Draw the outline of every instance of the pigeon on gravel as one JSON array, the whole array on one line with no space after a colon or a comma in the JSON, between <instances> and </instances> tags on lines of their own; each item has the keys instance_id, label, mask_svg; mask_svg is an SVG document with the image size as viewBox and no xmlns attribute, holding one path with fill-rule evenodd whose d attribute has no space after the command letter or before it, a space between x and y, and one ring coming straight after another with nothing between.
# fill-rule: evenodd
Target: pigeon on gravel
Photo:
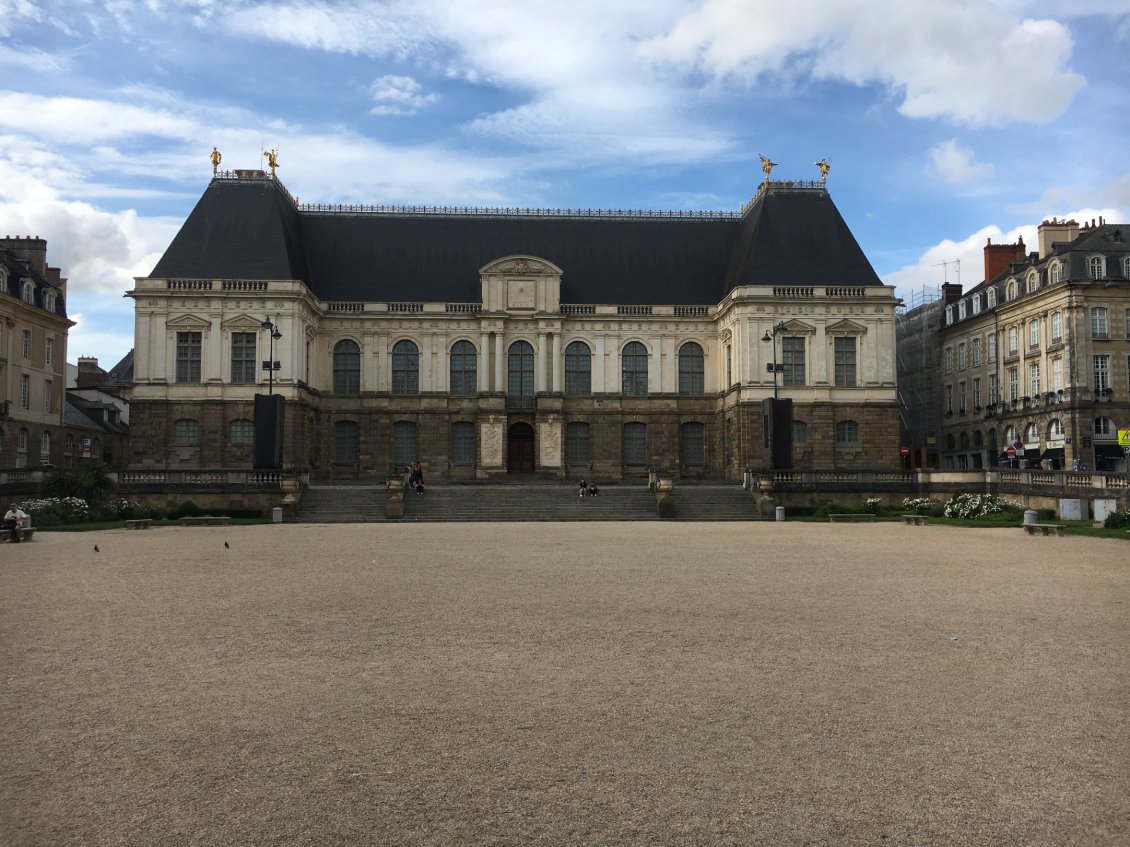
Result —
<instances>
[{"instance_id":1,"label":"pigeon on gravel","mask_svg":"<svg viewBox=\"0 0 1130 847\"><path fill-rule=\"evenodd\" d=\"M97 553L100 552L98 545L94 545L93 551Z\"/></svg>"},{"instance_id":2,"label":"pigeon on gravel","mask_svg":"<svg viewBox=\"0 0 1130 847\"><path fill-rule=\"evenodd\" d=\"M224 547L227 549L230 549L230 545L226 540L224 543Z\"/></svg>"}]
</instances>

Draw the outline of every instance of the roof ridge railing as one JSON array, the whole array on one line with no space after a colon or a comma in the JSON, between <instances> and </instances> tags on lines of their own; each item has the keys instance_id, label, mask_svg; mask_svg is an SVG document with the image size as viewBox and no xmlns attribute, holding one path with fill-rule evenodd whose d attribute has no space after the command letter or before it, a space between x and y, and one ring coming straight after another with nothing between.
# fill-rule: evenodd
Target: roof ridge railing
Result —
<instances>
[{"instance_id":1,"label":"roof ridge railing","mask_svg":"<svg viewBox=\"0 0 1130 847\"><path fill-rule=\"evenodd\" d=\"M301 203L296 206L299 211L312 213L390 216L527 217L562 218L710 220L735 220L741 218L741 213L730 210L695 211L691 210L605 209L574 209L506 207L434 206L391 205L387 204L337 204Z\"/></svg>"}]
</instances>

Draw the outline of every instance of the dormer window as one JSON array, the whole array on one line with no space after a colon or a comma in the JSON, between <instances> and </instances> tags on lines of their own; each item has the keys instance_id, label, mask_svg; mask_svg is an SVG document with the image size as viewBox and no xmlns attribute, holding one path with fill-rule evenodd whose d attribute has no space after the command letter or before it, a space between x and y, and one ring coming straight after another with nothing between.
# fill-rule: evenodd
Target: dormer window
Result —
<instances>
[{"instance_id":1,"label":"dormer window","mask_svg":"<svg viewBox=\"0 0 1130 847\"><path fill-rule=\"evenodd\" d=\"M1062 281L1062 265L1058 262L1056 262L1051 265L1049 273L1050 273L1050 280L1051 284L1056 284Z\"/></svg>"},{"instance_id":2,"label":"dormer window","mask_svg":"<svg viewBox=\"0 0 1130 847\"><path fill-rule=\"evenodd\" d=\"M35 301L35 284L29 279L25 278L21 283L21 299L28 304L34 305Z\"/></svg>"},{"instance_id":3,"label":"dormer window","mask_svg":"<svg viewBox=\"0 0 1130 847\"><path fill-rule=\"evenodd\" d=\"M1122 258L1122 274L1125 279L1130 279L1130 256Z\"/></svg>"},{"instance_id":4,"label":"dormer window","mask_svg":"<svg viewBox=\"0 0 1130 847\"><path fill-rule=\"evenodd\" d=\"M964 320L967 315L967 304L965 300L961 300L958 305L958 309L959 319Z\"/></svg>"},{"instance_id":5,"label":"dormer window","mask_svg":"<svg viewBox=\"0 0 1130 847\"><path fill-rule=\"evenodd\" d=\"M1026 292L1031 293L1037 291L1039 287L1039 277L1037 272L1033 270L1026 276Z\"/></svg>"},{"instance_id":6,"label":"dormer window","mask_svg":"<svg viewBox=\"0 0 1130 847\"><path fill-rule=\"evenodd\" d=\"M997 292L995 288L989 288L986 295L987 299L987 304L988 308L994 308L997 304Z\"/></svg>"},{"instance_id":7,"label":"dormer window","mask_svg":"<svg viewBox=\"0 0 1130 847\"><path fill-rule=\"evenodd\" d=\"M979 293L973 296L972 301L972 312L975 316L980 313L982 306L982 295Z\"/></svg>"},{"instance_id":8,"label":"dormer window","mask_svg":"<svg viewBox=\"0 0 1130 847\"><path fill-rule=\"evenodd\" d=\"M54 312L56 307L56 296L55 292L49 291L44 294L44 308L50 312Z\"/></svg>"},{"instance_id":9,"label":"dormer window","mask_svg":"<svg viewBox=\"0 0 1130 847\"><path fill-rule=\"evenodd\" d=\"M952 305L946 307L945 312L945 319L946 325L952 324L954 320L953 309Z\"/></svg>"},{"instance_id":10,"label":"dormer window","mask_svg":"<svg viewBox=\"0 0 1130 847\"><path fill-rule=\"evenodd\" d=\"M1088 261L1089 276L1093 279L1098 280L1106 278L1105 263L1105 258L1101 256L1093 256Z\"/></svg>"},{"instance_id":11,"label":"dormer window","mask_svg":"<svg viewBox=\"0 0 1130 847\"><path fill-rule=\"evenodd\" d=\"M1005 297L1006 301L1011 301L1017 298L1018 292L1018 282L1014 279L1009 279L1006 284L1005 293Z\"/></svg>"}]
</instances>

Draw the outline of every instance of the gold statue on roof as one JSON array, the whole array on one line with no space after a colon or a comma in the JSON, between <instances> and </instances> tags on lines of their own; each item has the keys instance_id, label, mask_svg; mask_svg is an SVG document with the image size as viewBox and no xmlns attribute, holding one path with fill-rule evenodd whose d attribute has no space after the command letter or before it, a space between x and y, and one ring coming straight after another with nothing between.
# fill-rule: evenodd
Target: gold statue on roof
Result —
<instances>
[{"instance_id":1,"label":"gold statue on roof","mask_svg":"<svg viewBox=\"0 0 1130 847\"><path fill-rule=\"evenodd\" d=\"M826 184L827 175L831 168L830 161L826 158L814 163L820 170L822 182Z\"/></svg>"},{"instance_id":2,"label":"gold statue on roof","mask_svg":"<svg viewBox=\"0 0 1130 847\"><path fill-rule=\"evenodd\" d=\"M759 157L762 163L761 168L765 174L765 181L768 185L772 169L777 166L778 163L773 162L763 155L759 154Z\"/></svg>"},{"instance_id":3,"label":"gold statue on roof","mask_svg":"<svg viewBox=\"0 0 1130 847\"><path fill-rule=\"evenodd\" d=\"M272 178L277 178L276 174L276 170L279 166L277 159L279 149L277 145L273 149L264 151L263 154L267 159L268 165L271 171Z\"/></svg>"},{"instance_id":4,"label":"gold statue on roof","mask_svg":"<svg viewBox=\"0 0 1130 847\"><path fill-rule=\"evenodd\" d=\"M219 166L222 161L222 155L218 149L214 146L210 155L210 159L213 169L213 176L216 176Z\"/></svg>"}]
</instances>

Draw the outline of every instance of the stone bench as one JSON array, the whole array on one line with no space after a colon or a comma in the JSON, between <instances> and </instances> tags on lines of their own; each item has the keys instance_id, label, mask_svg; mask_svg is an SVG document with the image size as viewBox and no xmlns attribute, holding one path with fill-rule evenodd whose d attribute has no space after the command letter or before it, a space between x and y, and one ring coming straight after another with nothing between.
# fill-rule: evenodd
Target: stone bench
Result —
<instances>
[{"instance_id":1,"label":"stone bench","mask_svg":"<svg viewBox=\"0 0 1130 847\"><path fill-rule=\"evenodd\" d=\"M178 522L183 526L205 525L212 526L227 525L230 521L230 516L217 516L206 515L202 516L181 517Z\"/></svg>"},{"instance_id":2,"label":"stone bench","mask_svg":"<svg viewBox=\"0 0 1130 847\"><path fill-rule=\"evenodd\" d=\"M843 513L839 514L829 514L829 522L859 521L874 522L876 518L875 514L867 513Z\"/></svg>"},{"instance_id":3,"label":"stone bench","mask_svg":"<svg viewBox=\"0 0 1130 847\"><path fill-rule=\"evenodd\" d=\"M910 525L916 525L921 526L928 525L928 515L910 514L901 516L905 524Z\"/></svg>"},{"instance_id":4,"label":"stone bench","mask_svg":"<svg viewBox=\"0 0 1130 847\"><path fill-rule=\"evenodd\" d=\"M1028 535L1036 535L1038 533L1044 536L1049 536L1054 532L1055 535L1061 537L1065 535L1065 525L1055 524L1041 524L1025 524L1024 529Z\"/></svg>"},{"instance_id":5,"label":"stone bench","mask_svg":"<svg viewBox=\"0 0 1130 847\"><path fill-rule=\"evenodd\" d=\"M29 526L25 527L21 527L17 530L19 534L19 541L29 541L33 539L35 528ZM13 530L9 529L0 530L0 541L6 542L10 541Z\"/></svg>"},{"instance_id":6,"label":"stone bench","mask_svg":"<svg viewBox=\"0 0 1130 847\"><path fill-rule=\"evenodd\" d=\"M150 528L151 524L151 519L130 519L132 520L124 520L125 528L131 530L141 530Z\"/></svg>"}]
</instances>

